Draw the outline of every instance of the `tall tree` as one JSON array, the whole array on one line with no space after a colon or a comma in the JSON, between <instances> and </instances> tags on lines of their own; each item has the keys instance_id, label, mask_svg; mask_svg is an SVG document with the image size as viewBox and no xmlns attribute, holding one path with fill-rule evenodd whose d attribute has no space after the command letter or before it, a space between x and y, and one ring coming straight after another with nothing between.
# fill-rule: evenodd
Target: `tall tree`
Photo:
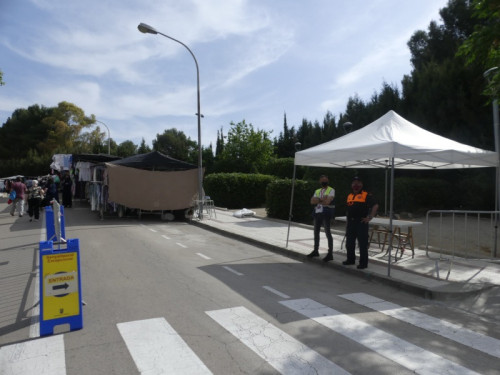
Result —
<instances>
[{"instance_id":1,"label":"tall tree","mask_svg":"<svg viewBox=\"0 0 500 375\"><path fill-rule=\"evenodd\" d=\"M122 157L127 157L135 155L137 152L137 145L132 142L133 141L127 140L120 143L117 148L116 155Z\"/></svg>"},{"instance_id":2,"label":"tall tree","mask_svg":"<svg viewBox=\"0 0 500 375\"><path fill-rule=\"evenodd\" d=\"M450 0L447 6L439 11L444 24L438 25L435 21L431 22L427 31L417 31L408 43L412 57L413 71L404 77L402 83L403 96L402 105L402 113L410 120L438 134L480 147L491 148L492 129L490 123L490 114L485 105L486 100L480 94L485 85L480 65L466 66L464 57L456 55L459 47L472 33L477 22L472 15L471 0Z\"/></svg>"},{"instance_id":3,"label":"tall tree","mask_svg":"<svg viewBox=\"0 0 500 375\"><path fill-rule=\"evenodd\" d=\"M143 154L148 153L152 151L151 149L146 143L144 138L143 137L140 145L137 151L138 154Z\"/></svg>"},{"instance_id":4,"label":"tall tree","mask_svg":"<svg viewBox=\"0 0 500 375\"><path fill-rule=\"evenodd\" d=\"M498 67L490 77L488 88L485 93L488 95L498 95L500 91L500 2L497 0L474 0L472 5L473 7L473 16L477 22L474 27L473 33L464 41L459 50L459 55L464 56L468 65L475 65L479 64L483 70Z\"/></svg>"},{"instance_id":5,"label":"tall tree","mask_svg":"<svg viewBox=\"0 0 500 375\"><path fill-rule=\"evenodd\" d=\"M156 138L153 142L153 150L161 152L171 157L184 161L188 161L196 158L194 154L197 153L197 143L185 135L182 131L173 128L171 129L165 130L163 134L157 134Z\"/></svg>"},{"instance_id":6,"label":"tall tree","mask_svg":"<svg viewBox=\"0 0 500 375\"><path fill-rule=\"evenodd\" d=\"M255 130L251 123L247 124L244 120L238 123L231 122L231 127L228 132L227 141L221 156L221 161L232 163L240 172L259 172L269 161L273 153L273 148L272 143L269 137L270 133L263 130Z\"/></svg>"}]
</instances>

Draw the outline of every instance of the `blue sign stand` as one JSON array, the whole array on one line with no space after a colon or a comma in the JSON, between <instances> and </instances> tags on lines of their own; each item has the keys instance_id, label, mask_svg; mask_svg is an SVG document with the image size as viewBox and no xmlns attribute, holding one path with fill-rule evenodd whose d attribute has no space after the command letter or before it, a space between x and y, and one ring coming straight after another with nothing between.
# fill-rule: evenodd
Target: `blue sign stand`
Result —
<instances>
[{"instance_id":1,"label":"blue sign stand","mask_svg":"<svg viewBox=\"0 0 500 375\"><path fill-rule=\"evenodd\" d=\"M71 331L83 328L82 303L82 296L80 270L79 239L70 239L66 241L67 248L54 250L52 241L43 241L39 243L40 256L40 332L41 336L49 335L53 334L55 325L69 324Z\"/></svg>"},{"instance_id":2,"label":"blue sign stand","mask_svg":"<svg viewBox=\"0 0 500 375\"><path fill-rule=\"evenodd\" d=\"M46 237L47 241L57 242L66 238L65 231L64 206L61 205L60 208L59 217L57 217L57 209L55 213L52 206L45 207L46 220L45 219L46 227ZM60 234L60 238L58 238L56 228L55 220L60 220Z\"/></svg>"}]
</instances>

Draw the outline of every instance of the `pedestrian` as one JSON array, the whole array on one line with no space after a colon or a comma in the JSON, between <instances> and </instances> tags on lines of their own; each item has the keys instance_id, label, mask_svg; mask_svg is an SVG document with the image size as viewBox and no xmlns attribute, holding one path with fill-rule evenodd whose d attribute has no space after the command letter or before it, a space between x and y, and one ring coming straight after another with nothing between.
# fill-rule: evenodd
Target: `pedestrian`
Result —
<instances>
[{"instance_id":1,"label":"pedestrian","mask_svg":"<svg viewBox=\"0 0 500 375\"><path fill-rule=\"evenodd\" d=\"M68 171L68 173L65 176L62 182L62 198L63 206L67 208L71 208L72 206L72 181Z\"/></svg>"},{"instance_id":2,"label":"pedestrian","mask_svg":"<svg viewBox=\"0 0 500 375\"><path fill-rule=\"evenodd\" d=\"M28 189L28 212L30 219L30 223L33 219L33 215L35 221L39 221L40 205L43 198L43 189L39 185L36 179L32 181L32 187Z\"/></svg>"},{"instance_id":3,"label":"pedestrian","mask_svg":"<svg viewBox=\"0 0 500 375\"><path fill-rule=\"evenodd\" d=\"M59 203L59 196L57 188L53 178L51 175L48 180L47 187L45 192L47 205L51 204L52 201L55 200Z\"/></svg>"},{"instance_id":4,"label":"pedestrian","mask_svg":"<svg viewBox=\"0 0 500 375\"><path fill-rule=\"evenodd\" d=\"M18 209L19 217L22 217L24 213L25 199L26 185L22 182L21 177L18 176L15 180L15 182L11 184L11 190L15 191L16 195L15 199L13 200L12 205L10 211L10 216L14 216L16 208L19 205Z\"/></svg>"},{"instance_id":5,"label":"pedestrian","mask_svg":"<svg viewBox=\"0 0 500 375\"><path fill-rule=\"evenodd\" d=\"M363 183L360 177L354 177L351 184L352 191L347 197L347 215L346 238L346 244L347 258L342 265L354 265L356 258L355 250L356 240L358 241L359 249L359 260L358 269L365 269L368 265L368 241L369 223L376 214L378 209L378 204L371 193L363 190Z\"/></svg>"},{"instance_id":6,"label":"pedestrian","mask_svg":"<svg viewBox=\"0 0 500 375\"><path fill-rule=\"evenodd\" d=\"M319 181L321 188L317 189L309 202L315 206L313 211L314 223L314 248L311 253L307 255L309 258L318 257L319 253L320 234L321 226L323 226L328 242L328 253L323 259L324 263L333 260L333 239L330 227L331 220L333 220L335 215L335 208L334 204L335 190L329 186L329 178L325 175L321 175Z\"/></svg>"}]
</instances>

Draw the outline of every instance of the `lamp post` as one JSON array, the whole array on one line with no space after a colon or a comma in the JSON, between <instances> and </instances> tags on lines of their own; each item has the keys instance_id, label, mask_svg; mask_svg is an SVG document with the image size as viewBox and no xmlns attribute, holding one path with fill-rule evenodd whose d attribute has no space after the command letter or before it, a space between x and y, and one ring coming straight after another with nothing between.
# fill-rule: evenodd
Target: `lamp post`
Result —
<instances>
[{"instance_id":1,"label":"lamp post","mask_svg":"<svg viewBox=\"0 0 500 375\"><path fill-rule=\"evenodd\" d=\"M203 217L203 208L202 171L202 156L201 133L201 117L204 117L201 113L200 106L200 88L199 69L197 60L195 56L191 50L187 45L180 41L174 38L160 32L148 25L141 22L138 26L138 30L143 33L155 34L159 34L182 45L182 46L186 48L193 58L195 63L197 76L197 113L196 111L198 130L198 205L199 219L201 220Z\"/></svg>"},{"instance_id":2,"label":"lamp post","mask_svg":"<svg viewBox=\"0 0 500 375\"><path fill-rule=\"evenodd\" d=\"M107 130L108 134L108 155L110 155L110 132L108 127L104 122L97 120L95 121L105 126Z\"/></svg>"},{"instance_id":3,"label":"lamp post","mask_svg":"<svg viewBox=\"0 0 500 375\"><path fill-rule=\"evenodd\" d=\"M344 130L344 134L348 134L352 128L353 124L350 122L344 122L342 126Z\"/></svg>"},{"instance_id":4,"label":"lamp post","mask_svg":"<svg viewBox=\"0 0 500 375\"><path fill-rule=\"evenodd\" d=\"M499 191L500 187L500 147L499 116L498 97L498 93L494 91L493 96L492 104L493 114L494 138L495 150L497 153L496 183L495 192L495 240L493 253L493 257L497 257L498 222L498 211L500 211L499 203L500 203ZM498 70L498 67L492 67L483 73L483 75L490 83L490 74L491 74Z\"/></svg>"}]
</instances>

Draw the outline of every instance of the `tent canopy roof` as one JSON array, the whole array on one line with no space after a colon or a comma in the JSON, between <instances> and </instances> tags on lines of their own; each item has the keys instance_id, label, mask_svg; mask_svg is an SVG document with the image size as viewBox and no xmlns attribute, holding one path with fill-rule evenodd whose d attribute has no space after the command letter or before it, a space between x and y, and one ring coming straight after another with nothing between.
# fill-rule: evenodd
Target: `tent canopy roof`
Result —
<instances>
[{"instance_id":1,"label":"tent canopy roof","mask_svg":"<svg viewBox=\"0 0 500 375\"><path fill-rule=\"evenodd\" d=\"M498 162L497 153L462 144L423 129L405 119L392 110L375 121L356 131L336 139L296 153L295 158L295 165L301 165L323 167L380 168L389 166L391 158L394 158L394 167L404 169L446 169L480 167L496 167Z\"/></svg>"},{"instance_id":2,"label":"tent canopy roof","mask_svg":"<svg viewBox=\"0 0 500 375\"><path fill-rule=\"evenodd\" d=\"M109 164L117 165L147 170L162 171L183 171L197 168L197 166L189 163L172 158L157 151L154 151L149 153L136 155L123 159L110 162Z\"/></svg>"}]
</instances>

